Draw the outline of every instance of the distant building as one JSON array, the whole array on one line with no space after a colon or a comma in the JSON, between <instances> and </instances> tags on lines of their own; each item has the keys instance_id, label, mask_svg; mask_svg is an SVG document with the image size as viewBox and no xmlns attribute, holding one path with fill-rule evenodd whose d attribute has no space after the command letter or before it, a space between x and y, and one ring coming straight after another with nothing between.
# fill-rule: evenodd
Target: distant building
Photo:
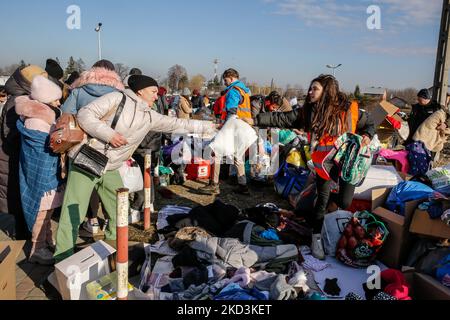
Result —
<instances>
[{"instance_id":1,"label":"distant building","mask_svg":"<svg viewBox=\"0 0 450 320\"><path fill-rule=\"evenodd\" d=\"M372 98L377 98L386 100L387 98L387 91L385 88L377 87L368 87L370 88L366 88L360 92L364 96L366 96Z\"/></svg>"},{"instance_id":2,"label":"distant building","mask_svg":"<svg viewBox=\"0 0 450 320\"><path fill-rule=\"evenodd\" d=\"M403 99L399 97L393 96L389 101L389 102L397 107L402 110L407 109L411 109L411 107L406 100Z\"/></svg>"}]
</instances>

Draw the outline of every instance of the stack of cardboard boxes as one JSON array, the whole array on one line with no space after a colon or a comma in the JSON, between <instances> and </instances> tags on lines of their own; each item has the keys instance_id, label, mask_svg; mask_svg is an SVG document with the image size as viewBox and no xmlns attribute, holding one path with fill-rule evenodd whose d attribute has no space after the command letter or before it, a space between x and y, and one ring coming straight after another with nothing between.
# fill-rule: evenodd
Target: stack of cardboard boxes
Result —
<instances>
[{"instance_id":1,"label":"stack of cardboard boxes","mask_svg":"<svg viewBox=\"0 0 450 320\"><path fill-rule=\"evenodd\" d=\"M386 224L390 232L389 236L380 252L378 257L380 261L390 268L400 269L404 269L404 265L412 247L413 241L416 235L435 238L450 238L450 227L446 225L440 220L431 220L427 212L416 209L420 201L412 201L405 204L405 215L402 216L383 207L392 189L383 188L372 191L372 212L381 220ZM412 287L414 298L422 300L450 300L450 289L444 286L437 280L427 275L417 272L413 269L409 268L405 273L407 280Z\"/></svg>"}]
</instances>

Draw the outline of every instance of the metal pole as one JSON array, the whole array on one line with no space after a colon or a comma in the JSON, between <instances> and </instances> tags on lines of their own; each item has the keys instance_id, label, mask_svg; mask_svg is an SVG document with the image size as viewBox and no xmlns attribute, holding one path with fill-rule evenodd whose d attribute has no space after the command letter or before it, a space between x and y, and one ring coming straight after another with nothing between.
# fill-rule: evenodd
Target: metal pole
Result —
<instances>
[{"instance_id":1,"label":"metal pole","mask_svg":"<svg viewBox=\"0 0 450 320\"><path fill-rule=\"evenodd\" d=\"M150 154L146 154L144 164L144 230L149 230L151 225L151 156Z\"/></svg>"},{"instance_id":2,"label":"metal pole","mask_svg":"<svg viewBox=\"0 0 450 320\"><path fill-rule=\"evenodd\" d=\"M117 190L117 259L116 263L117 273L117 296L118 300L128 300L128 223L129 201L129 190L124 188Z\"/></svg>"},{"instance_id":3,"label":"metal pole","mask_svg":"<svg viewBox=\"0 0 450 320\"><path fill-rule=\"evenodd\" d=\"M450 0L444 0L443 3L440 31L438 47L437 54L435 75L434 82L433 99L439 103L443 106L446 106L446 104L448 89L450 61Z\"/></svg>"},{"instance_id":4,"label":"metal pole","mask_svg":"<svg viewBox=\"0 0 450 320\"><path fill-rule=\"evenodd\" d=\"M101 40L101 29L97 32L98 34L98 50L99 60L102 60L102 55Z\"/></svg>"}]
</instances>

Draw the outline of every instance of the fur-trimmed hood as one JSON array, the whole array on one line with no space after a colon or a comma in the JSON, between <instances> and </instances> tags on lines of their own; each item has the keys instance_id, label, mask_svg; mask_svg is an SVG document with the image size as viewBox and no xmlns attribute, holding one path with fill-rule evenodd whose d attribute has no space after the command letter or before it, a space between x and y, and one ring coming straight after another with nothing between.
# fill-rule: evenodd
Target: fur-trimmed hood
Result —
<instances>
[{"instance_id":1,"label":"fur-trimmed hood","mask_svg":"<svg viewBox=\"0 0 450 320\"><path fill-rule=\"evenodd\" d=\"M82 73L80 77L74 83L71 87L72 89L81 87L87 85L100 85L109 86L117 89L123 91L125 88L119 76L115 71L111 71L103 68L93 68L89 70Z\"/></svg>"},{"instance_id":2,"label":"fur-trimmed hood","mask_svg":"<svg viewBox=\"0 0 450 320\"><path fill-rule=\"evenodd\" d=\"M36 118L42 120L51 125L55 122L56 115L54 111L48 106L38 101L30 99L30 96L20 96L15 99L15 104L16 102L15 109L17 114L22 117L29 118Z\"/></svg>"}]
</instances>

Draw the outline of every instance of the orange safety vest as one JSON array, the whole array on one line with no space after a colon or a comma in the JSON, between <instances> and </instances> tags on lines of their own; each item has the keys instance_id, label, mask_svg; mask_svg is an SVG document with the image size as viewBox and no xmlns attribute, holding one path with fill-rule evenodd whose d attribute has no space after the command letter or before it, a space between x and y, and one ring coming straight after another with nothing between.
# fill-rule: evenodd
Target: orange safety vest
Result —
<instances>
[{"instance_id":1,"label":"orange safety vest","mask_svg":"<svg viewBox=\"0 0 450 320\"><path fill-rule=\"evenodd\" d=\"M231 88L227 91L228 92L223 96L225 100L226 94L232 89L236 89L240 94L242 98L242 102L238 105L237 116L239 119L252 118L251 109L250 96L242 89L236 86ZM223 109L221 119L226 121L227 115L226 105Z\"/></svg>"},{"instance_id":2,"label":"orange safety vest","mask_svg":"<svg viewBox=\"0 0 450 320\"><path fill-rule=\"evenodd\" d=\"M334 144L339 137L330 136L327 132L319 141L319 142L311 156L316 172L322 179L327 180L332 180L329 174L324 167L324 163L327 157L334 148ZM357 125L359 118L359 108L358 104L355 100L351 105L349 111L342 113L341 118L343 122L347 120L347 132L356 133Z\"/></svg>"}]
</instances>

